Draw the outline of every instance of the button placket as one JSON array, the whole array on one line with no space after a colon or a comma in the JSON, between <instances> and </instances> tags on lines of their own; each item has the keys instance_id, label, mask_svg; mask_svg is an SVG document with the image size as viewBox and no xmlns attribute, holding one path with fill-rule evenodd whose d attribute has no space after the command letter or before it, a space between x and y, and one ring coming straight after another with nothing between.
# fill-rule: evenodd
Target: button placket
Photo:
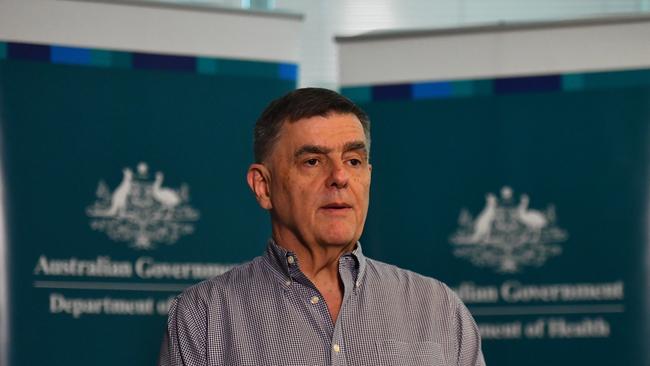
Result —
<instances>
[{"instance_id":1,"label":"button placket","mask_svg":"<svg viewBox=\"0 0 650 366\"><path fill-rule=\"evenodd\" d=\"M347 364L347 361L343 331L343 325L351 304L355 297L350 295L355 292L358 287L356 280L354 282L354 264L352 258L343 258L340 262L339 272L344 286L344 296L341 308L333 330L331 344L331 364L335 366L343 366Z\"/></svg>"}]
</instances>

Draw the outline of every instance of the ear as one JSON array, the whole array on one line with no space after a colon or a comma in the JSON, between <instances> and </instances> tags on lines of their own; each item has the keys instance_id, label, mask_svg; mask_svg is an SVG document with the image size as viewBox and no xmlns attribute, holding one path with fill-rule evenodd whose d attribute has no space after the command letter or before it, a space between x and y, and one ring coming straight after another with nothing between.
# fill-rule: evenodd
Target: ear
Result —
<instances>
[{"instance_id":1,"label":"ear","mask_svg":"<svg viewBox=\"0 0 650 366\"><path fill-rule=\"evenodd\" d=\"M270 191L269 187L270 181L270 173L267 167L262 164L253 163L255 164L251 164L247 172L247 181L250 188L254 194L259 205L266 210L272 209L272 205L270 197Z\"/></svg>"}]
</instances>

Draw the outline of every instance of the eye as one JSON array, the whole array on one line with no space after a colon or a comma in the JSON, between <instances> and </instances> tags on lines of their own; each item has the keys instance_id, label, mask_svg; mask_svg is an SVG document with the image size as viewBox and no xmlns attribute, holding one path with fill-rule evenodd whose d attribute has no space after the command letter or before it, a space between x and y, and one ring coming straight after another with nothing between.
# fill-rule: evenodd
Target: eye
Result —
<instances>
[{"instance_id":1,"label":"eye","mask_svg":"<svg viewBox=\"0 0 650 366\"><path fill-rule=\"evenodd\" d=\"M350 165L354 166L358 166L362 165L362 161L358 159L350 159L349 162Z\"/></svg>"},{"instance_id":2,"label":"eye","mask_svg":"<svg viewBox=\"0 0 650 366\"><path fill-rule=\"evenodd\" d=\"M318 163L318 159L314 158L313 158L305 161L305 164L309 166L316 166Z\"/></svg>"}]
</instances>

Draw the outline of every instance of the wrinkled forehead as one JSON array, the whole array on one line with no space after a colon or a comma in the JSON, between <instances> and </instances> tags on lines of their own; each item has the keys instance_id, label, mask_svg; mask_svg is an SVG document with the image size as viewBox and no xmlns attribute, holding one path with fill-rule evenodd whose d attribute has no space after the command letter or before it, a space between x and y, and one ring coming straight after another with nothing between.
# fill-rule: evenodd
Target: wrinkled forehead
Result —
<instances>
[{"instance_id":1,"label":"wrinkled forehead","mask_svg":"<svg viewBox=\"0 0 650 366\"><path fill-rule=\"evenodd\" d=\"M279 132L277 143L293 147L308 144L326 146L330 148L342 148L347 144L360 142L365 142L367 139L362 125L358 118L353 114L345 114L331 113L325 116L315 116L307 118L303 118L292 122L285 122Z\"/></svg>"}]
</instances>

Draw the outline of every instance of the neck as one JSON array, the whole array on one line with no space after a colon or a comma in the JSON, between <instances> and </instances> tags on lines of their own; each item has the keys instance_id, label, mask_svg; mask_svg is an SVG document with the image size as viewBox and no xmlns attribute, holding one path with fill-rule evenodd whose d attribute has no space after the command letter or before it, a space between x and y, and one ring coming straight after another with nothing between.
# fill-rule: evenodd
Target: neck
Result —
<instances>
[{"instance_id":1,"label":"neck","mask_svg":"<svg viewBox=\"0 0 650 366\"><path fill-rule=\"evenodd\" d=\"M344 254L350 252L354 249L356 242L352 242L345 245L326 245L314 242L315 243L304 242L300 240L294 235L281 232L277 230L273 230L273 238L278 245L296 254L300 262L300 270L314 283L322 281L338 281L338 260Z\"/></svg>"},{"instance_id":2,"label":"neck","mask_svg":"<svg viewBox=\"0 0 650 366\"><path fill-rule=\"evenodd\" d=\"M295 253L299 259L300 269L303 273L315 286L325 299L332 321L335 322L341 306L343 297L343 285L338 270L338 259L345 253L350 252L354 247L357 241L344 245L322 245L318 243L306 243L301 241L291 233L285 234L274 228L273 233L273 237L276 243L286 249Z\"/></svg>"}]
</instances>

